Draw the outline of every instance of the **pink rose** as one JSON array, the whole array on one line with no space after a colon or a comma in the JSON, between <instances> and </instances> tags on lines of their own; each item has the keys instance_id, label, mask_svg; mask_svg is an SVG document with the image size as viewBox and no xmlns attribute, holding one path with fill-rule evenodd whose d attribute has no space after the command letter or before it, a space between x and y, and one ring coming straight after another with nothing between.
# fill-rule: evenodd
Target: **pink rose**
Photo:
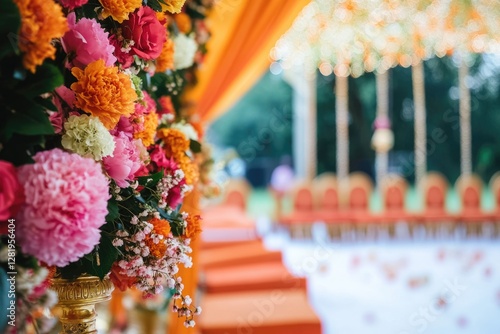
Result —
<instances>
[{"instance_id":1,"label":"pink rose","mask_svg":"<svg viewBox=\"0 0 500 334\"><path fill-rule=\"evenodd\" d=\"M86 4L89 1L87 0L59 0L60 3L66 8L70 10L72 10Z\"/></svg>"},{"instance_id":2,"label":"pink rose","mask_svg":"<svg viewBox=\"0 0 500 334\"><path fill-rule=\"evenodd\" d=\"M0 234L6 234L7 230L7 220L13 218L17 213L24 200L23 190L18 180L16 169L10 162L0 160Z\"/></svg>"},{"instance_id":3,"label":"pink rose","mask_svg":"<svg viewBox=\"0 0 500 334\"><path fill-rule=\"evenodd\" d=\"M83 68L90 63L100 59L104 60L106 66L112 66L117 60L113 53L115 47L109 43L108 34L95 19L82 18L77 23L75 13L71 12L67 18L70 30L62 37L61 41L62 45L70 60L69 65Z\"/></svg>"},{"instance_id":4,"label":"pink rose","mask_svg":"<svg viewBox=\"0 0 500 334\"><path fill-rule=\"evenodd\" d=\"M114 137L115 145L115 149L112 156L103 157L103 161L105 169L111 178L113 178L119 187L126 187L129 185L129 181L133 180L136 173L142 165L137 148L133 141L121 132Z\"/></svg>"},{"instance_id":5,"label":"pink rose","mask_svg":"<svg viewBox=\"0 0 500 334\"><path fill-rule=\"evenodd\" d=\"M135 41L131 48L131 52L143 59L148 60L157 59L161 52L166 39L166 29L158 19L154 10L149 7L143 6L129 16L129 20L125 21L122 26L122 33L124 38Z\"/></svg>"}]
</instances>

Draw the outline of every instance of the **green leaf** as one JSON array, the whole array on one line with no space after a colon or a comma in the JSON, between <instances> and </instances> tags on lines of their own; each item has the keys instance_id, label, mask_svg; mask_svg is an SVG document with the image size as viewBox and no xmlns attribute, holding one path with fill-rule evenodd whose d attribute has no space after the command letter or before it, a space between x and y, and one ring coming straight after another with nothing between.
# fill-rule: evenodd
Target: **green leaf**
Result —
<instances>
[{"instance_id":1,"label":"green leaf","mask_svg":"<svg viewBox=\"0 0 500 334\"><path fill-rule=\"evenodd\" d=\"M194 153L200 153L202 148L201 143L195 140L191 139L190 142L190 150Z\"/></svg>"},{"instance_id":2,"label":"green leaf","mask_svg":"<svg viewBox=\"0 0 500 334\"><path fill-rule=\"evenodd\" d=\"M78 260L78 261L71 263L63 268L59 268L58 270L61 275L61 278L66 279L73 280L85 273L85 268L84 270L83 261L85 260Z\"/></svg>"},{"instance_id":3,"label":"green leaf","mask_svg":"<svg viewBox=\"0 0 500 334\"><path fill-rule=\"evenodd\" d=\"M161 171L154 174L147 176L138 177L138 181L139 185L147 187L152 187L156 185L161 179L163 176L163 171Z\"/></svg>"},{"instance_id":4,"label":"green leaf","mask_svg":"<svg viewBox=\"0 0 500 334\"><path fill-rule=\"evenodd\" d=\"M147 5L157 12L161 12L162 10L161 4L160 4L158 0L148 0Z\"/></svg>"},{"instance_id":5,"label":"green leaf","mask_svg":"<svg viewBox=\"0 0 500 334\"><path fill-rule=\"evenodd\" d=\"M5 97L6 103L13 112L7 117L6 122L2 125L0 125L0 132L5 140L9 140L13 134L34 135L47 135L54 134L54 130L47 115L42 107L32 100L16 92L7 92Z\"/></svg>"},{"instance_id":6,"label":"green leaf","mask_svg":"<svg viewBox=\"0 0 500 334\"><path fill-rule=\"evenodd\" d=\"M118 258L118 251L116 247L112 245L112 239L108 236L104 234L101 234L101 239L96 253L99 257L99 264L97 261L97 256L94 256L92 262L86 261L86 268L89 274L97 276L102 279L109 273L113 264Z\"/></svg>"},{"instance_id":7,"label":"green leaf","mask_svg":"<svg viewBox=\"0 0 500 334\"><path fill-rule=\"evenodd\" d=\"M0 59L10 54L18 53L18 45L19 33L21 21L19 10L16 4L11 0L0 0L0 5L2 17L0 21L0 43Z\"/></svg>"},{"instance_id":8,"label":"green leaf","mask_svg":"<svg viewBox=\"0 0 500 334\"><path fill-rule=\"evenodd\" d=\"M51 96L48 98L43 98L40 96L37 97L33 99L36 103L40 105L44 108L48 110L55 111L57 110L57 108L52 101L52 96Z\"/></svg>"},{"instance_id":9,"label":"green leaf","mask_svg":"<svg viewBox=\"0 0 500 334\"><path fill-rule=\"evenodd\" d=\"M111 198L108 202L108 207L107 205L108 213L105 220L108 222L112 222L118 219L120 216L118 204L114 198Z\"/></svg>"},{"instance_id":10,"label":"green leaf","mask_svg":"<svg viewBox=\"0 0 500 334\"><path fill-rule=\"evenodd\" d=\"M63 76L59 69L55 66L46 62L38 67L36 73L30 73L22 83L17 87L19 91L22 91L25 96L33 98L47 92L49 92L62 85L64 82Z\"/></svg>"}]
</instances>

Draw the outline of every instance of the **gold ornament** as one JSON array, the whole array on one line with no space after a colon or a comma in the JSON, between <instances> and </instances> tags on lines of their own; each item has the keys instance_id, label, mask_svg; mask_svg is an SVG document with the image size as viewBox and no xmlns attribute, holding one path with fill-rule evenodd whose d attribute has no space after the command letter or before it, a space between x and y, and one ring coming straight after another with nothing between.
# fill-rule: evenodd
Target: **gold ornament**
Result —
<instances>
[{"instance_id":1,"label":"gold ornament","mask_svg":"<svg viewBox=\"0 0 500 334\"><path fill-rule=\"evenodd\" d=\"M95 309L96 304L109 300L114 287L109 278L105 277L102 281L99 277L93 276L82 276L74 280L55 278L52 280L51 289L57 293L59 299L58 306L60 309L60 320L62 328L60 334L97 334L96 323L96 319L97 315Z\"/></svg>"}]
</instances>

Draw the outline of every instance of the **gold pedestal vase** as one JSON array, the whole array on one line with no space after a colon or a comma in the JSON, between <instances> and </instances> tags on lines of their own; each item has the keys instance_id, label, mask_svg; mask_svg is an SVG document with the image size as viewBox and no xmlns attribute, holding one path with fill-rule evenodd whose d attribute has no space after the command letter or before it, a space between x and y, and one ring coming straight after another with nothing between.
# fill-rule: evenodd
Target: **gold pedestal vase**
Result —
<instances>
[{"instance_id":1,"label":"gold pedestal vase","mask_svg":"<svg viewBox=\"0 0 500 334\"><path fill-rule=\"evenodd\" d=\"M95 308L96 304L109 300L114 287L109 278L105 277L102 281L98 276L81 276L75 280L71 280L59 278L54 278L52 282L51 289L57 293L59 299L58 306L60 309L60 321L62 329L60 334L97 334L96 321L97 316Z\"/></svg>"}]
</instances>

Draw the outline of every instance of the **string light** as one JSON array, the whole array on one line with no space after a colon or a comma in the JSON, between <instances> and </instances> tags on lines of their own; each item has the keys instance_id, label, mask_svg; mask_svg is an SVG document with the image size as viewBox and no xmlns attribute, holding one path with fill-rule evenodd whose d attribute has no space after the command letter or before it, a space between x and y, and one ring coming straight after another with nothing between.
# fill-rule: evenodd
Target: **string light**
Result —
<instances>
[{"instance_id":1,"label":"string light","mask_svg":"<svg viewBox=\"0 0 500 334\"><path fill-rule=\"evenodd\" d=\"M273 53L285 68L293 66L304 66L326 70L325 63L330 63L337 74L358 76L365 72L383 71L398 65L408 67L436 55L440 57L458 50L480 53L485 52L500 52L500 6L494 0L316 0L306 6L294 23L292 28L279 40ZM346 71L343 66L350 67ZM341 64L341 68L336 67Z\"/></svg>"}]
</instances>

